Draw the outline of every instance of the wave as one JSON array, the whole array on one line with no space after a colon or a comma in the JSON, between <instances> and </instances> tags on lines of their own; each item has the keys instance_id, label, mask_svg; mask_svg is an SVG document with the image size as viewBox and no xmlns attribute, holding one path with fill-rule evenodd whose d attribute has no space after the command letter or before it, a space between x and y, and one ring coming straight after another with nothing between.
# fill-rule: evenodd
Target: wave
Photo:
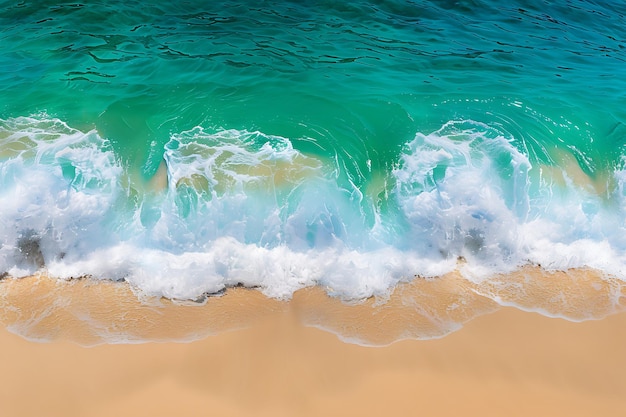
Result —
<instances>
[{"instance_id":1,"label":"wave","mask_svg":"<svg viewBox=\"0 0 626 417\"><path fill-rule=\"evenodd\" d=\"M162 165L154 179L145 181L124 164L108 141L95 130L82 132L53 117L42 115L0 121L0 272L18 278L40 271L61 279L81 277L127 281L142 294L195 301L233 286L256 287L269 297L288 299L299 289L318 285L331 295L348 301L387 296L400 283L409 283L417 277L437 277L458 269L467 281L480 284L533 263L551 271L590 267L620 280L624 278L625 253L623 171L616 170L604 186L584 173L573 158L562 154L559 166L541 165L523 153L513 137L501 128L470 120L451 120L433 133L418 133L405 145L394 168L372 174L361 187L338 180L339 160L331 154L323 156L299 152L288 138L256 132L200 127L173 134L164 148Z\"/></svg>"}]
</instances>

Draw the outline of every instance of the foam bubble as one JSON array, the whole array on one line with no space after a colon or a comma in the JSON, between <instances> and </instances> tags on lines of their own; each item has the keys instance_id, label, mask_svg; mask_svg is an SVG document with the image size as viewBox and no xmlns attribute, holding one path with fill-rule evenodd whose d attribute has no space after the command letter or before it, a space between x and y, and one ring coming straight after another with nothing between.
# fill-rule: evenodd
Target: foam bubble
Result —
<instances>
[{"instance_id":1,"label":"foam bubble","mask_svg":"<svg viewBox=\"0 0 626 417\"><path fill-rule=\"evenodd\" d=\"M466 278L477 283L532 262L550 269L592 267L623 279L626 247L623 219L623 172L617 171L609 199L577 181L550 181L544 171L514 146L514 139L503 130L473 121L451 121L430 134L419 133L406 146L394 171L375 175L388 188L385 193L374 193L387 199L385 211L366 199L373 193L362 192L359 199L338 184L335 160L326 161L297 151L289 139L258 132L197 128L172 135L163 152L164 189L154 190L134 183L108 142L95 131L81 132L45 115L37 117L8 119L0 124L0 185L1 222L0 271L23 277L43 268L55 277L68 278L86 275L102 279L126 280L144 294L194 300L236 285L260 288L268 297L289 298L299 288L318 285L344 300L387 296L398 283L411 281L416 276L439 276L459 268ZM364 204L376 208L376 221L372 226L365 217Z\"/></svg>"},{"instance_id":2,"label":"foam bubble","mask_svg":"<svg viewBox=\"0 0 626 417\"><path fill-rule=\"evenodd\" d=\"M0 218L3 225L1 231L0 268L18 276L30 274L43 265L60 258L76 253L83 253L107 243L102 232L106 225L106 216L120 191L119 180L121 170L106 142L93 131L84 133L71 128L57 119L24 118L9 119L0 125L0 147L3 157L0 181L1 188L0 203L3 208Z\"/></svg>"},{"instance_id":3,"label":"foam bubble","mask_svg":"<svg viewBox=\"0 0 626 417\"><path fill-rule=\"evenodd\" d=\"M407 236L415 242L414 247L431 257L459 257L467 261L461 268L465 276L474 280L486 279L496 274L510 272L527 264L539 264L551 270L591 267L623 279L626 250L623 216L624 197L621 193L624 175L618 170L614 175L615 188L609 189L584 176L573 157L563 157L564 166L546 168L520 152L513 144L514 140L505 132L475 121L451 121L430 135L420 134L407 146L399 167L393 172L397 183L395 192L408 224ZM553 179L545 174L558 172L559 178Z\"/></svg>"},{"instance_id":4,"label":"foam bubble","mask_svg":"<svg viewBox=\"0 0 626 417\"><path fill-rule=\"evenodd\" d=\"M519 251L518 224L527 214L529 205L528 188L528 174L530 167L529 160L513 147L508 139L486 125L473 122L449 122L437 131L427 135L420 134L410 143L401 159L400 167L394 171L397 185L394 193L400 204L408 222L408 236L413 246L431 258L444 257L462 257L474 265L504 271L517 261L516 256Z\"/></svg>"},{"instance_id":5,"label":"foam bubble","mask_svg":"<svg viewBox=\"0 0 626 417\"><path fill-rule=\"evenodd\" d=\"M3 149L16 149L15 142L28 143L24 150L7 155L2 168L16 180L9 184L7 174L1 198L7 209L2 214L3 223L13 225L3 231L2 268L15 276L29 275L41 267L60 279L86 275L104 279L124 279L146 294L182 299L195 299L233 285L260 287L269 297L288 298L296 289L313 285L325 286L329 293L346 298L363 298L387 293L398 281L412 279L416 270L434 275L450 270L452 264L446 260L435 262L386 246L372 249L365 238L367 231L361 212L334 181L330 169L320 161L294 150L289 140L256 132L225 130L208 132L201 128L173 135L164 152L168 187L160 193L140 194L141 187L133 187L106 141L94 131L83 133L70 128L58 120L24 118L9 121Z\"/></svg>"}]
</instances>

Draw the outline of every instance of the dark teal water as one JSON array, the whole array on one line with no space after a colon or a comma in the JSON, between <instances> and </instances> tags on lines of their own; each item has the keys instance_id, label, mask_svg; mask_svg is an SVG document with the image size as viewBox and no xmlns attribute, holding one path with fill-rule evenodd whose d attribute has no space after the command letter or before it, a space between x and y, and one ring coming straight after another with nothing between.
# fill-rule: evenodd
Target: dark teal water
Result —
<instances>
[{"instance_id":1,"label":"dark teal water","mask_svg":"<svg viewBox=\"0 0 626 417\"><path fill-rule=\"evenodd\" d=\"M330 293L353 299L379 294L416 275L436 275L455 268L458 257L465 257L464 275L473 280L536 262L553 269L588 266L625 278L626 252L624 144L626 140L626 3L619 1L386 1L180 2L3 2L0 7L0 270L19 277L40 268L62 277L83 275L126 280L150 294L189 299L237 283L260 286L268 295L286 297L301 286L326 285Z\"/></svg>"}]
</instances>

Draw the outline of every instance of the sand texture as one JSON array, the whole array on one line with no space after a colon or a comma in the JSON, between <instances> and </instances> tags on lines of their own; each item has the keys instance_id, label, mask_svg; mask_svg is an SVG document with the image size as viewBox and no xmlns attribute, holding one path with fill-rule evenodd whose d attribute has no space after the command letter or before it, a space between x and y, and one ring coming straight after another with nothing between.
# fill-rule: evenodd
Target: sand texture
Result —
<instances>
[{"instance_id":1,"label":"sand texture","mask_svg":"<svg viewBox=\"0 0 626 417\"><path fill-rule=\"evenodd\" d=\"M267 299L257 290L234 289L199 306L160 300L139 300L124 284L94 283L89 280L65 282L35 277L21 280L6 279L0 283L0 317L6 330L0 332L0 416L9 416L251 416L340 416L415 415L450 416L626 416L626 314L620 312L578 323L501 306L483 296L469 297L458 277L427 281L397 290L384 305L380 299L351 306L329 298L320 290L299 291L290 302ZM612 300L613 311L621 311L621 288L611 281L604 290L614 298L609 300L593 276L586 281L579 276L567 291L588 314L608 315L607 302ZM384 347L368 347L342 342L332 333L303 325L316 325L342 331L347 339L359 338L382 344L399 335L410 321L417 323L412 332L430 340L403 340ZM202 338L190 343L101 344L115 339L136 341L143 339ZM33 339L53 340L43 344L29 341L10 332L19 332ZM463 300L465 307L449 308ZM78 344L99 344L89 348Z\"/></svg>"}]
</instances>

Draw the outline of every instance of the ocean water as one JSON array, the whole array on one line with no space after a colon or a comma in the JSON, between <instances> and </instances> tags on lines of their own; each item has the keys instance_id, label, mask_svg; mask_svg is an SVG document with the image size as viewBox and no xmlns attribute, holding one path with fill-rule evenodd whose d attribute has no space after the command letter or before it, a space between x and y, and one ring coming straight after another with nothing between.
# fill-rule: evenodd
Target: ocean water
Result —
<instances>
[{"instance_id":1,"label":"ocean water","mask_svg":"<svg viewBox=\"0 0 626 417\"><path fill-rule=\"evenodd\" d=\"M460 270L465 279L480 283L532 264L553 271L590 267L616 279L626 280L626 3L619 1L398 1L160 1L125 1L66 3L47 1L1 2L0 15L0 275L21 277L42 271L54 277L124 280L146 295L193 301L233 286L256 287L268 296L288 300L298 288L322 286L329 295L352 301L388 294L400 283Z\"/></svg>"}]
</instances>

